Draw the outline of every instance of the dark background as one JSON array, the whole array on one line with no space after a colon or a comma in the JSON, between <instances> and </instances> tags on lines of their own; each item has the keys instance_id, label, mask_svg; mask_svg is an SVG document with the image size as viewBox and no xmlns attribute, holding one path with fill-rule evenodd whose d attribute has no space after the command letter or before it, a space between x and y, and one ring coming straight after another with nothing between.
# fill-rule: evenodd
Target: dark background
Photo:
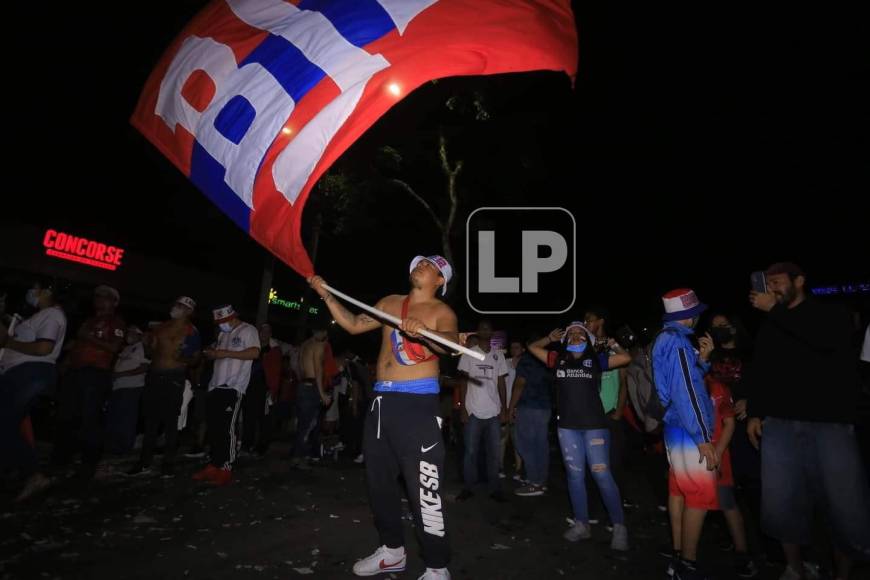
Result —
<instances>
[{"instance_id":1,"label":"dark background","mask_svg":"<svg viewBox=\"0 0 870 580\"><path fill-rule=\"evenodd\" d=\"M371 178L376 149L387 144L403 152L402 178L444 212L444 183L436 157L438 127L446 131L451 157L465 162L459 181L462 199L453 245L454 256L464 256L464 217L482 205L558 205L572 210L591 258L578 265L578 305L605 302L621 320L655 319L660 311L659 295L673 287L692 286L706 303L744 311L750 271L787 258L803 265L814 285L870 280L867 154L867 28L848 7L821 4L804 6L715 5L684 8L602 2L574 3L580 42L580 68L574 89L564 75L547 72L446 80L424 86L403 100L345 154L336 167L360 183ZM129 125L128 119L146 77L168 43L204 2L175 0L132 5L10 5L7 25L16 31L6 59L7 186L0 223L53 227L83 234L180 265L209 271L243 282L250 293L243 310L253 312L266 252L240 231ZM421 206L397 190L370 185L347 232L321 237L317 271L346 292L368 301L404 290L410 258L440 251L439 234ZM443 107L450 95L484 95L490 120L477 122ZM289 297L305 288L300 277L279 264L274 285ZM465 305L463 279L450 290L464 330L478 319ZM561 319L497 319L497 325L516 329L549 328Z\"/></svg>"}]
</instances>

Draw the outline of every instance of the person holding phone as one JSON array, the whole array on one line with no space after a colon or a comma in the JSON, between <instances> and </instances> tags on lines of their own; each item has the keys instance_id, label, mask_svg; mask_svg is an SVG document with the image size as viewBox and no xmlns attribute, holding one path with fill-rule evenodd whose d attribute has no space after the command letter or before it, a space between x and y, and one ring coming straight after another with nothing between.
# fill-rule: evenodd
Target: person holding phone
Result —
<instances>
[{"instance_id":1,"label":"person holding phone","mask_svg":"<svg viewBox=\"0 0 870 580\"><path fill-rule=\"evenodd\" d=\"M786 262L774 264L765 271L767 292L752 290L748 298L753 307L765 313L766 317L757 337L754 360L744 378L749 395L747 432L753 444L761 449L762 503L762 527L767 534L781 541L788 566L781 579L799 580L805 577L800 548L812 542L813 505L825 506L835 548L836 579L845 580L850 576L852 558L870 559L870 489L854 432L858 394L858 381L851 341L852 326L849 312L840 306L817 302L807 296L805 274L798 265Z\"/></svg>"}]
</instances>

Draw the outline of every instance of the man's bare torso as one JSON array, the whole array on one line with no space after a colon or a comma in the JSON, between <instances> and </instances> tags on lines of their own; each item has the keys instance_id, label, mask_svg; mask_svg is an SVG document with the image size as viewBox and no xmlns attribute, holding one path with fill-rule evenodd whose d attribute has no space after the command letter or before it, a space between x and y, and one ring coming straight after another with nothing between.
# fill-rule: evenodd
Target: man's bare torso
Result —
<instances>
[{"instance_id":1,"label":"man's bare torso","mask_svg":"<svg viewBox=\"0 0 870 580\"><path fill-rule=\"evenodd\" d=\"M439 362L437 358L413 365L402 365L396 359L392 351L391 334L394 330L393 326L384 323L382 330L382 343L377 363L377 381L397 381L412 380L439 376ZM410 304L406 318L415 318L421 321L430 329L436 329L439 317L444 309L450 309L447 305L436 299L424 302ZM392 295L383 299L380 304L382 310L400 319L402 314L402 304L406 296L402 295ZM422 339L426 357L432 354L429 348L425 346L427 339ZM416 340L406 336L405 340L411 341Z\"/></svg>"},{"instance_id":2,"label":"man's bare torso","mask_svg":"<svg viewBox=\"0 0 870 580\"><path fill-rule=\"evenodd\" d=\"M325 342L316 340L313 336L301 344L300 350L300 364L302 371L302 379L314 379L317 377L316 368L316 359L320 358L320 355L323 351Z\"/></svg>"},{"instance_id":3,"label":"man's bare torso","mask_svg":"<svg viewBox=\"0 0 870 580\"><path fill-rule=\"evenodd\" d=\"M162 323L154 328L151 332L152 337L150 341L151 347L151 369L156 370L169 370L186 368L188 361L182 358L181 351L188 332L188 324L170 320Z\"/></svg>"}]
</instances>

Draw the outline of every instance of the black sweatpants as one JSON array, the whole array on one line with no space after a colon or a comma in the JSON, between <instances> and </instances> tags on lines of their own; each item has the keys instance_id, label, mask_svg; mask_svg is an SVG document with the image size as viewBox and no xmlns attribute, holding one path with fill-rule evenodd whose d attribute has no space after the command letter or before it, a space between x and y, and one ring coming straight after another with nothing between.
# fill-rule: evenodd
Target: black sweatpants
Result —
<instances>
[{"instance_id":1,"label":"black sweatpants","mask_svg":"<svg viewBox=\"0 0 870 580\"><path fill-rule=\"evenodd\" d=\"M273 418L266 411L266 405L268 390L264 377L253 375L244 396L243 429L242 443L244 448L252 450L256 447L259 450L263 450L267 447L271 434L271 422Z\"/></svg>"},{"instance_id":2,"label":"black sweatpants","mask_svg":"<svg viewBox=\"0 0 870 580\"><path fill-rule=\"evenodd\" d=\"M438 395L422 395L402 393L377 393L369 406L364 429L364 453L369 496L381 544L391 548L404 546L401 499L398 477L403 476L419 539L423 549L422 557L427 567L436 568L446 567L449 561L449 546L446 531L445 507L441 490L444 480L443 473L445 450L440 424Z\"/></svg>"},{"instance_id":3,"label":"black sweatpants","mask_svg":"<svg viewBox=\"0 0 870 580\"><path fill-rule=\"evenodd\" d=\"M211 459L210 463L218 468L231 469L236 457L237 444L236 425L242 397L236 390L226 387L216 387L208 393L208 430L207 430Z\"/></svg>"},{"instance_id":4,"label":"black sweatpants","mask_svg":"<svg viewBox=\"0 0 870 580\"><path fill-rule=\"evenodd\" d=\"M145 431L141 456L141 465L150 466L160 425L163 424L165 434L164 465L170 465L174 459L177 448L178 430L178 419L180 414L185 386L186 370L182 369L152 370L147 374L142 403L145 421Z\"/></svg>"},{"instance_id":5,"label":"black sweatpants","mask_svg":"<svg viewBox=\"0 0 870 580\"><path fill-rule=\"evenodd\" d=\"M58 398L56 440L52 455L52 462L57 466L68 466L79 444L82 452L83 471L94 472L102 456L104 441L104 414L103 409L112 391L112 374L110 370L91 367L83 367L68 371L61 383Z\"/></svg>"}]
</instances>

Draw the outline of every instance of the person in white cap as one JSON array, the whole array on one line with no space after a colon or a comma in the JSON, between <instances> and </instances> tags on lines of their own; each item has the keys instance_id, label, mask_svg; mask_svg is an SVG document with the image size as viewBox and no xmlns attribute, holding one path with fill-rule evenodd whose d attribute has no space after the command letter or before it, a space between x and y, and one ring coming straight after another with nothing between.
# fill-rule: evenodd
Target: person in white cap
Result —
<instances>
[{"instance_id":1,"label":"person in white cap","mask_svg":"<svg viewBox=\"0 0 870 580\"><path fill-rule=\"evenodd\" d=\"M665 312L663 330L656 336L651 350L654 381L659 399L666 410L663 418L665 442L670 466L669 481L669 510L671 517L674 557L669 568L675 578L686 580L705 577L696 569L697 548L707 510L718 509L717 471L719 458L714 445L714 413L712 401L705 387L704 376L709 370L709 359L714 347L712 338L708 335L698 338L700 349L696 350L690 341L700 316L707 308L691 289L676 289L662 297Z\"/></svg>"},{"instance_id":2,"label":"person in white cap","mask_svg":"<svg viewBox=\"0 0 870 580\"><path fill-rule=\"evenodd\" d=\"M171 477L175 474L173 464L177 450L178 418L182 407L183 397L188 368L197 362L201 349L201 342L198 330L190 321L197 304L191 297L179 296L169 311L170 319L156 326L145 336L144 343L151 362L147 377L142 401L145 423L145 434L139 463L130 470L127 475L140 475L149 473L159 429L162 423L165 434L165 445L161 470L163 477Z\"/></svg>"},{"instance_id":3,"label":"person in white cap","mask_svg":"<svg viewBox=\"0 0 870 580\"><path fill-rule=\"evenodd\" d=\"M225 305L213 311L214 320L220 331L216 346L205 350L204 355L215 362L207 400L208 430L211 458L208 466L192 476L196 480L207 481L216 485L227 485L232 479L232 466L236 457L236 430L235 425L239 412L241 400L249 384L253 362L259 357L261 344L258 330L252 325L241 321L231 305Z\"/></svg>"},{"instance_id":4,"label":"person in white cap","mask_svg":"<svg viewBox=\"0 0 870 580\"><path fill-rule=\"evenodd\" d=\"M406 565L398 475L403 474L418 536L423 548L423 559L427 568L420 580L449 579L449 549L442 494L445 451L439 414L439 365L436 353L445 352L441 347L426 341L419 334L420 329L434 332L454 342L458 341L457 320L452 308L435 297L440 288L442 296L452 276L451 265L441 256L417 256L410 263L410 292L406 295L389 295L378 302L376 308L403 320L398 329L364 314L353 314L338 302L323 285L323 279L316 275L309 279L310 286L323 298L337 324L353 335L382 328L382 342L377 364L377 380L364 429L364 454L370 500L381 545L372 555L355 563L353 570L358 577L403 571Z\"/></svg>"},{"instance_id":5,"label":"person in white cap","mask_svg":"<svg viewBox=\"0 0 870 580\"><path fill-rule=\"evenodd\" d=\"M529 353L555 372L555 382L557 394L557 431L568 481L569 494L574 514L574 522L562 537L572 542L591 538L585 478L587 465L602 497L613 527L611 546L614 550L627 551L629 547L621 496L610 467L611 434L599 392L602 373L610 369L627 366L632 358L612 338L608 342L609 350L595 350L596 337L581 322L571 322L564 330L555 329L549 335L529 344ZM552 343L559 343L560 347L553 351L545 348Z\"/></svg>"}]
</instances>

